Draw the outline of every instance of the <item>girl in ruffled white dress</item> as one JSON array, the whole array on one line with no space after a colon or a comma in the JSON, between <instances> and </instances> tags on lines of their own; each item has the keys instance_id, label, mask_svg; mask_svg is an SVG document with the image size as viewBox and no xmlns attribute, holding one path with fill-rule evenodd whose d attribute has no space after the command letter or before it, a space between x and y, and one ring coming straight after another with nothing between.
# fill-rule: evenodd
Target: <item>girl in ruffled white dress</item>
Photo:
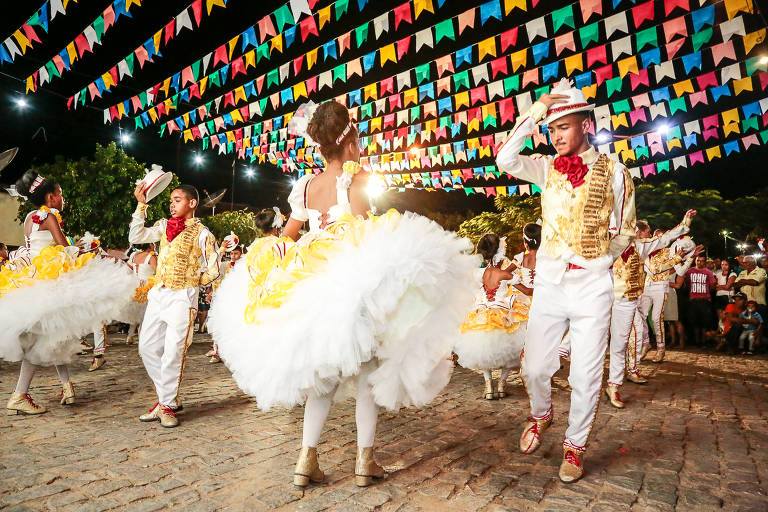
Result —
<instances>
[{"instance_id":1,"label":"girl in ruffled white dress","mask_svg":"<svg viewBox=\"0 0 768 512\"><path fill-rule=\"evenodd\" d=\"M356 396L357 452L355 484L365 487L385 474L372 455L379 406L393 410L403 406L427 404L447 384L453 367L448 357L458 332L462 312L470 307L472 275L479 262L476 257L468 255L470 244L421 216L391 212L381 217L362 218L369 206L364 194L365 178L359 174L358 136L347 110L335 101L320 105L313 114L305 104L295 115L292 128L304 132L298 121L310 119L306 131L318 143L328 165L322 175L306 175L296 182L289 198L292 212L281 237L261 238L249 249L245 265L237 265L220 287L211 312L210 329L219 346L219 353L241 388L256 398L260 408L305 404L302 448L294 473L294 484L302 486L325 479L317 460L317 444L333 400L352 394ZM310 230L299 238L299 231L308 220Z\"/></svg>"},{"instance_id":2,"label":"girl in ruffled white dress","mask_svg":"<svg viewBox=\"0 0 768 512\"><path fill-rule=\"evenodd\" d=\"M132 295L132 301L122 314L120 320L121 321L129 324L129 329L126 339L126 344L131 344L135 342L137 329L143 319L147 304L147 294L154 285L154 276L157 266L157 257L153 244L143 244L138 246L140 250L133 253L128 260L128 264L141 282Z\"/></svg>"},{"instance_id":3,"label":"girl in ruffled white dress","mask_svg":"<svg viewBox=\"0 0 768 512\"><path fill-rule=\"evenodd\" d=\"M461 335L454 350L458 357L458 363L463 367L481 371L485 380L484 398L488 400L506 397L506 379L511 371L520 367L520 357L525 338L528 314L530 308L535 262L535 253L540 237L541 227L535 224L529 224L524 227L523 236L526 251L515 256L511 263L505 258L506 240L494 234L486 234L478 241L477 251L488 264L479 274L480 285L473 309L467 316L461 327ZM494 391L491 371L501 368L501 376Z\"/></svg>"},{"instance_id":4,"label":"girl in ruffled white dress","mask_svg":"<svg viewBox=\"0 0 768 512\"><path fill-rule=\"evenodd\" d=\"M55 182L29 170L16 186L17 191L28 196L28 200L40 208L28 214L24 222L25 246L14 253L0 273L0 358L13 362L21 360L20 376L14 392L7 404L7 414L40 414L46 412L45 408L36 404L27 392L37 366L55 365L62 383L61 404L67 405L75 403L75 395L67 365L80 350L79 337L91 331L93 326L110 322L127 302L128 292L136 286L135 278L125 266L110 259L97 258L93 253L79 255L78 248L70 245L62 230L61 210L64 204L61 188Z\"/></svg>"}]
</instances>

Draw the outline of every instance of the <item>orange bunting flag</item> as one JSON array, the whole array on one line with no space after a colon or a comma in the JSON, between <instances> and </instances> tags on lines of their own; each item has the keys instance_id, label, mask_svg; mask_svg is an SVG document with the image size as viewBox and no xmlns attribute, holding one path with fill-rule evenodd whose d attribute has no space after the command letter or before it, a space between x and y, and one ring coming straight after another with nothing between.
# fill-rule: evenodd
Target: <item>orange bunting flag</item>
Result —
<instances>
[{"instance_id":1,"label":"orange bunting flag","mask_svg":"<svg viewBox=\"0 0 768 512\"><path fill-rule=\"evenodd\" d=\"M527 12L527 6L526 4L527 0L504 0L505 15L507 15L515 8L517 8Z\"/></svg>"},{"instance_id":2,"label":"orange bunting flag","mask_svg":"<svg viewBox=\"0 0 768 512\"><path fill-rule=\"evenodd\" d=\"M318 25L321 31L326 23L330 22L331 18L331 10L332 4L318 11Z\"/></svg>"},{"instance_id":3,"label":"orange bunting flag","mask_svg":"<svg viewBox=\"0 0 768 512\"><path fill-rule=\"evenodd\" d=\"M213 7L213 6L217 6L226 7L226 0L206 0L206 2L207 12L209 16Z\"/></svg>"}]
</instances>

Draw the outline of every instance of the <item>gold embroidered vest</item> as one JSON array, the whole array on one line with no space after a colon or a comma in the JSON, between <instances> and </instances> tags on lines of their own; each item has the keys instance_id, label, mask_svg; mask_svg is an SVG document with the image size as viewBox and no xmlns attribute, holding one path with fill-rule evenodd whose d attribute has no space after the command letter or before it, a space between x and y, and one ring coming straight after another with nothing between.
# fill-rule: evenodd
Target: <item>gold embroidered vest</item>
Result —
<instances>
[{"instance_id":1,"label":"gold embroidered vest","mask_svg":"<svg viewBox=\"0 0 768 512\"><path fill-rule=\"evenodd\" d=\"M200 260L202 253L198 241L200 234L204 227L197 218L187 220L185 229L169 243L165 230L160 241L160 249L157 261L157 268L155 276L156 285L172 289L184 289L199 286L201 277Z\"/></svg>"},{"instance_id":2,"label":"gold embroidered vest","mask_svg":"<svg viewBox=\"0 0 768 512\"><path fill-rule=\"evenodd\" d=\"M662 268L670 263L676 263L669 261L671 257L671 251L669 247L666 247L657 251L648 258L648 267L653 271L648 274L648 280L652 282L663 282L667 281L672 271L672 267L668 271L660 272L654 272L653 270L658 269Z\"/></svg>"},{"instance_id":3,"label":"gold embroidered vest","mask_svg":"<svg viewBox=\"0 0 768 512\"><path fill-rule=\"evenodd\" d=\"M608 254L610 239L609 234L610 216L614 202L612 185L614 169L614 161L601 153L585 177L585 183L574 189L564 174L551 168L541 195L541 203L543 224L542 231L542 248L550 258L559 258L568 249L589 260Z\"/></svg>"},{"instance_id":4,"label":"gold embroidered vest","mask_svg":"<svg viewBox=\"0 0 768 512\"><path fill-rule=\"evenodd\" d=\"M621 256L616 260L613 266L615 298L620 299L635 300L641 296L644 290L645 276L644 265L635 250L625 261Z\"/></svg>"}]
</instances>

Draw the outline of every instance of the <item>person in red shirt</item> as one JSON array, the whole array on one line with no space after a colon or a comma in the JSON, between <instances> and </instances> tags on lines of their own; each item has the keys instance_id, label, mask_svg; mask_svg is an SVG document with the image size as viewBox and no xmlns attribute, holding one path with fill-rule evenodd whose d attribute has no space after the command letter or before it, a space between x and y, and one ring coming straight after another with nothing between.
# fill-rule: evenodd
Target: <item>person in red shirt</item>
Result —
<instances>
[{"instance_id":1,"label":"person in red shirt","mask_svg":"<svg viewBox=\"0 0 768 512\"><path fill-rule=\"evenodd\" d=\"M704 339L704 332L711 327L713 317L712 312L711 295L717 284L717 280L713 273L706 266L706 258L703 254L696 257L696 266L688 270L686 276L686 280L689 286L689 308L694 334L694 338L697 344L703 345Z\"/></svg>"}]
</instances>

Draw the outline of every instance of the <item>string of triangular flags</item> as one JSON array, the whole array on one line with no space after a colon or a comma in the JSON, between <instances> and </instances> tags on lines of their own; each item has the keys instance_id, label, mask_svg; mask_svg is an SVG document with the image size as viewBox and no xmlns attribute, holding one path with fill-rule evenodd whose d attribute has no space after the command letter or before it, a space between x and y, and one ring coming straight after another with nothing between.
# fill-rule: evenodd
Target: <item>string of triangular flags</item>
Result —
<instances>
[{"instance_id":1,"label":"string of triangular flags","mask_svg":"<svg viewBox=\"0 0 768 512\"><path fill-rule=\"evenodd\" d=\"M28 48L33 48L33 43L42 43L40 35L35 29L36 26L42 29L44 34L48 34L49 24L58 14L66 15L66 10L70 2L77 3L77 0L48 0L38 9L17 29L0 44L0 66L6 62L12 63L18 55L25 55Z\"/></svg>"},{"instance_id":2,"label":"string of triangular flags","mask_svg":"<svg viewBox=\"0 0 768 512\"><path fill-rule=\"evenodd\" d=\"M103 36L114 26L120 18L132 18L130 11L132 6L141 7L141 0L115 0L77 36L60 51L58 52L34 73L26 78L26 93L35 92L42 86L72 68L73 64L87 52L93 53L95 45L100 44Z\"/></svg>"}]
</instances>

